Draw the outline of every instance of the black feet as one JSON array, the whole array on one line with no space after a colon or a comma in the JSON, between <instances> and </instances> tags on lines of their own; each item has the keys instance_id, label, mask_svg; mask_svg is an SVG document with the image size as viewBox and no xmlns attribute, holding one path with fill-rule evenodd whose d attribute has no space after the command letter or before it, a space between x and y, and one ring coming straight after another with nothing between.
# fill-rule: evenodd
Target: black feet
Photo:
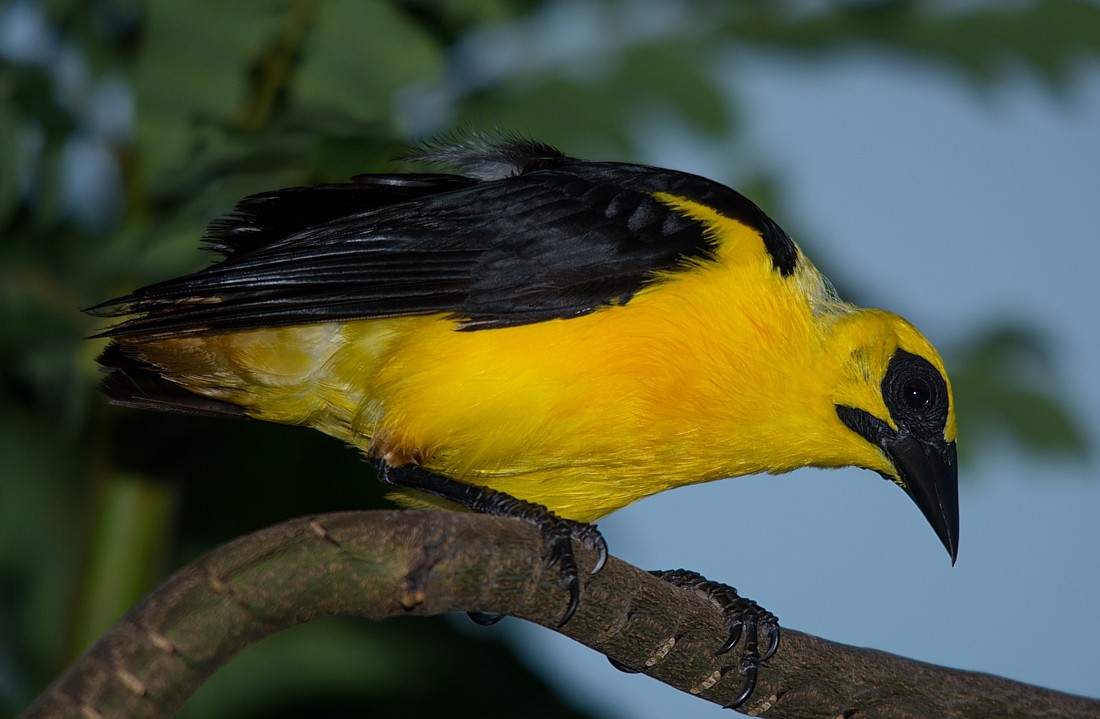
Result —
<instances>
[{"instance_id":1,"label":"black feet","mask_svg":"<svg viewBox=\"0 0 1100 719\"><path fill-rule=\"evenodd\" d=\"M468 617L475 623L481 626L492 626L498 623L504 618L504 614L483 612L467 612Z\"/></svg>"},{"instance_id":2,"label":"black feet","mask_svg":"<svg viewBox=\"0 0 1100 719\"><path fill-rule=\"evenodd\" d=\"M723 654L729 652L743 636L744 640L740 661L736 666L739 674L745 678L744 688L736 699L725 706L734 710L750 697L756 685L760 664L770 658L777 650L780 638L780 631L777 618L753 601L740 597L734 588L727 585L711 581L694 571L680 569L674 570L654 571L650 573L681 588L694 592L716 605L725 618L728 634L726 640L715 654ZM762 656L759 651L760 632L767 638L768 645Z\"/></svg>"},{"instance_id":3,"label":"black feet","mask_svg":"<svg viewBox=\"0 0 1100 719\"><path fill-rule=\"evenodd\" d=\"M570 620L579 605L581 589L578 569L573 548L573 540L581 542L585 547L598 553L597 561L590 573L595 575L603 568L607 558L607 544L595 525L561 518L543 506L522 500L492 489L466 484L410 464L396 469L379 458L371 460L380 481L402 487L421 491L446 499L475 512L518 519L536 526L541 532L547 548L547 566L558 566L561 585L569 591L570 598L566 610L557 626L562 626ZM474 612L470 617L480 624L495 623L494 615Z\"/></svg>"}]
</instances>

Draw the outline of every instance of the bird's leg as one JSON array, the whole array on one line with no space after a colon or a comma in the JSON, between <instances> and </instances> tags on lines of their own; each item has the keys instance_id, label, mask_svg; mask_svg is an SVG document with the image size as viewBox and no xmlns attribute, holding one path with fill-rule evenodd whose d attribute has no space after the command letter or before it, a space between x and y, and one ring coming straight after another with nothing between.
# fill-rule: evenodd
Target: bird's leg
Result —
<instances>
[{"instance_id":1,"label":"bird's leg","mask_svg":"<svg viewBox=\"0 0 1100 719\"><path fill-rule=\"evenodd\" d=\"M372 463L380 481L404 488L421 491L453 502L474 512L517 519L533 525L541 531L547 548L547 566L558 566L561 585L570 591L570 598L566 611L557 626L563 626L573 615L580 602L580 581L572 541L577 540L598 554L596 563L590 573L596 575L603 567L607 558L607 544L595 525L562 518L541 505L522 500L500 491L468 484L424 469L415 465L392 467L384 459L374 458ZM472 613L471 617L480 624L492 624L499 618L494 614Z\"/></svg>"},{"instance_id":2,"label":"bird's leg","mask_svg":"<svg viewBox=\"0 0 1100 719\"><path fill-rule=\"evenodd\" d=\"M743 636L744 642L740 661L736 666L739 675L746 677L742 692L726 708L736 709L750 697L755 687L760 665L776 653L781 635L777 618L754 601L741 597L733 587L706 579L703 575L689 569L650 571L653 575L676 586L695 593L714 604L722 613L727 627L727 639L715 653L720 655L729 652ZM759 636L761 632L767 637L768 645L762 656L759 651ZM623 671L634 673L639 671L612 660L612 665ZM723 673L734 667L723 669Z\"/></svg>"},{"instance_id":3,"label":"bird's leg","mask_svg":"<svg viewBox=\"0 0 1100 719\"><path fill-rule=\"evenodd\" d=\"M703 575L688 569L650 571L654 576L697 594L714 604L723 614L728 632L726 640L715 654L727 653L744 637L741 659L737 667L739 674L745 678L745 686L739 696L725 707L735 709L748 699L755 687L760 664L773 656L778 648L780 631L777 618L754 601L741 597L733 587L706 579ZM761 632L768 638L768 645L762 656L759 652L759 636Z\"/></svg>"}]
</instances>

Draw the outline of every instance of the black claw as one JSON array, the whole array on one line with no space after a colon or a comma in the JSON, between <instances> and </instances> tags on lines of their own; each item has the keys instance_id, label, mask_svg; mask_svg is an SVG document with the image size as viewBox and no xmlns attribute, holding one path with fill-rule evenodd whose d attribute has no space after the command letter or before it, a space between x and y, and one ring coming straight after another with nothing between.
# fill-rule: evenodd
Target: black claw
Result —
<instances>
[{"instance_id":1,"label":"black claw","mask_svg":"<svg viewBox=\"0 0 1100 719\"><path fill-rule=\"evenodd\" d=\"M467 612L468 617L475 623L481 626L491 626L496 624L502 620L505 615L497 613L481 612Z\"/></svg>"},{"instance_id":2,"label":"black claw","mask_svg":"<svg viewBox=\"0 0 1100 719\"><path fill-rule=\"evenodd\" d=\"M547 547L547 567L558 566L560 584L569 591L570 598L564 616L556 623L559 627L563 626L571 619L579 605L581 589L578 569L573 548L573 530L566 523L547 512L547 516L534 523L542 530Z\"/></svg>"},{"instance_id":3,"label":"black claw","mask_svg":"<svg viewBox=\"0 0 1100 719\"><path fill-rule=\"evenodd\" d=\"M569 591L569 601L565 612L557 626L564 626L572 617L580 604L581 586L573 545L574 539L597 553L597 560L590 574L596 574L604 567L608 554L606 542L595 525L561 518L543 506L515 498L503 492L467 484L413 465L394 468L381 459L375 458L371 461L381 482L425 492L449 500L475 512L518 519L533 525L542 533L547 549L547 567L557 566L561 585ZM471 618L477 623L486 623L478 619L490 616L482 613L470 613Z\"/></svg>"},{"instance_id":4,"label":"black claw","mask_svg":"<svg viewBox=\"0 0 1100 719\"><path fill-rule=\"evenodd\" d=\"M607 657L608 662L616 669L624 673L633 674L641 673L641 671L628 666L610 657Z\"/></svg>"},{"instance_id":5,"label":"black claw","mask_svg":"<svg viewBox=\"0 0 1100 719\"><path fill-rule=\"evenodd\" d=\"M724 707L726 708L735 709L742 705L752 694L757 682L759 667L762 660L759 654L757 641L758 631L757 619L751 616L744 620L745 633L746 639L741 661L738 668L738 673L745 677L745 685L738 697Z\"/></svg>"},{"instance_id":6,"label":"black claw","mask_svg":"<svg viewBox=\"0 0 1100 719\"><path fill-rule=\"evenodd\" d=\"M769 646L761 658L761 662L767 661L775 654L779 646L780 640L780 632L777 623L772 622L765 625L766 631L770 639Z\"/></svg>"},{"instance_id":7,"label":"black claw","mask_svg":"<svg viewBox=\"0 0 1100 719\"><path fill-rule=\"evenodd\" d=\"M758 671L758 667L754 666L741 671L746 678L745 685L741 693L731 702L722 706L725 708L736 710L751 696L756 687Z\"/></svg>"},{"instance_id":8,"label":"black claw","mask_svg":"<svg viewBox=\"0 0 1100 719\"><path fill-rule=\"evenodd\" d=\"M594 575L600 572L605 565L608 557L608 550L606 542L596 525L588 523L577 522L572 520L559 519L559 521L568 526L572 539L579 541L587 548L597 552L597 560L589 573Z\"/></svg>"},{"instance_id":9,"label":"black claw","mask_svg":"<svg viewBox=\"0 0 1100 719\"><path fill-rule=\"evenodd\" d=\"M695 592L717 606L725 618L728 633L726 641L715 653L719 655L729 652L743 637L743 647L737 668L740 675L745 677L745 685L738 697L725 707L735 709L744 703L754 691L761 663L776 653L780 639L780 630L776 617L753 601L741 597L733 587L708 580L697 572L681 570L656 571L651 573L682 588ZM769 644L762 657L759 651L759 640L761 632L768 638Z\"/></svg>"},{"instance_id":10,"label":"black claw","mask_svg":"<svg viewBox=\"0 0 1100 719\"><path fill-rule=\"evenodd\" d=\"M739 622L728 627L728 636L726 640L720 648L714 652L718 655L727 653L736 645L742 634L743 625Z\"/></svg>"},{"instance_id":11,"label":"black claw","mask_svg":"<svg viewBox=\"0 0 1100 719\"><path fill-rule=\"evenodd\" d=\"M594 549L597 553L597 560L593 567L590 571L590 575L598 574L602 570L606 564L608 556L608 549L606 541L600 533L595 528L595 525L587 525L595 529L596 536L595 546L590 546L589 549Z\"/></svg>"},{"instance_id":12,"label":"black claw","mask_svg":"<svg viewBox=\"0 0 1100 719\"><path fill-rule=\"evenodd\" d=\"M580 603L580 595L581 591L579 578L575 576L567 579L563 576L563 583L567 583L570 595L570 599L565 612L560 620L558 621L556 626L563 627L572 618Z\"/></svg>"}]
</instances>

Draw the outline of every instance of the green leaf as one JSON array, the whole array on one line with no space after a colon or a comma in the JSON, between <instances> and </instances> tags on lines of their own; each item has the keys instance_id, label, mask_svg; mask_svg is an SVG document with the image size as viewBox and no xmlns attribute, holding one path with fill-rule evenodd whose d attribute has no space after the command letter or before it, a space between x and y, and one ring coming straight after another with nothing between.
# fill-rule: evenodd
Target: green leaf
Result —
<instances>
[{"instance_id":1,"label":"green leaf","mask_svg":"<svg viewBox=\"0 0 1100 719\"><path fill-rule=\"evenodd\" d=\"M276 3L251 0L225 3L209 0L178 2L171 0L151 0L147 13L142 47L135 64L133 79L137 99L137 138L142 165L147 175L153 177L178 165L216 129L244 116L250 88L250 74L256 59L281 28L282 15L273 11Z\"/></svg>"},{"instance_id":2,"label":"green leaf","mask_svg":"<svg viewBox=\"0 0 1100 719\"><path fill-rule=\"evenodd\" d=\"M948 364L953 380L959 417L960 435L966 439L959 446L969 452L980 451L982 446L1006 438L1030 452L1082 459L1090 453L1089 444L1078 417L1059 388L1062 384L1045 343L1033 329L1021 325L1003 324L987 330L951 352Z\"/></svg>"},{"instance_id":3,"label":"green leaf","mask_svg":"<svg viewBox=\"0 0 1100 719\"><path fill-rule=\"evenodd\" d=\"M747 44L774 48L790 53L814 56L826 53L847 52L860 47L883 50L920 60L942 63L983 86L1019 66L1030 68L1055 88L1063 87L1086 58L1100 56L1100 4L1078 0L1050 0L1022 3L968 3L954 10L937 1L896 0L885 2L832 4L817 12L793 12L788 4L758 2L739 7L727 17L725 29Z\"/></svg>"},{"instance_id":4,"label":"green leaf","mask_svg":"<svg viewBox=\"0 0 1100 719\"><path fill-rule=\"evenodd\" d=\"M303 48L303 60L292 81L295 102L327 108L340 108L363 120L387 121L392 115L393 93L405 85L438 77L443 72L442 52L422 29L388 4L374 0L329 0L321 5Z\"/></svg>"},{"instance_id":5,"label":"green leaf","mask_svg":"<svg viewBox=\"0 0 1100 719\"><path fill-rule=\"evenodd\" d=\"M731 119L727 109L728 102L722 90L717 84L703 53L680 42L666 42L661 44L640 46L626 53L622 59L619 71L609 84L630 89L624 96L625 106L619 109L620 121L628 120L635 110L646 105L655 106L663 105L679 112L700 130L715 134L729 132Z\"/></svg>"},{"instance_id":6,"label":"green leaf","mask_svg":"<svg viewBox=\"0 0 1100 719\"><path fill-rule=\"evenodd\" d=\"M94 522L74 625L73 648L80 653L90 646L150 590L163 575L163 564L174 529L172 520L177 492L172 485L135 475L116 474L106 478L98 492L97 505L91 512Z\"/></svg>"},{"instance_id":7,"label":"green leaf","mask_svg":"<svg viewBox=\"0 0 1100 719\"><path fill-rule=\"evenodd\" d=\"M7 158L0 165L0 228L7 223L19 202L20 185L18 172L19 168L16 159L23 155L20 146L19 129L21 125L18 118L9 106L0 104L0 157ZM0 68L0 74L4 69Z\"/></svg>"}]
</instances>

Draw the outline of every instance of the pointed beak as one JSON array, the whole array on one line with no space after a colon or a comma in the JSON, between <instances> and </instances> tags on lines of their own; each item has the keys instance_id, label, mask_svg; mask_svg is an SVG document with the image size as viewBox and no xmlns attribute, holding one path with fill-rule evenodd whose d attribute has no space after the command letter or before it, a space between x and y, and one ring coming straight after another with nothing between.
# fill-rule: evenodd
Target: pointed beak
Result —
<instances>
[{"instance_id":1,"label":"pointed beak","mask_svg":"<svg viewBox=\"0 0 1100 719\"><path fill-rule=\"evenodd\" d=\"M957 478L958 471L956 446L954 442L939 441L925 441L908 434L897 434L882 442L883 448L894 464L908 494L924 515L947 550L954 565L957 556L959 529L959 516Z\"/></svg>"}]
</instances>

